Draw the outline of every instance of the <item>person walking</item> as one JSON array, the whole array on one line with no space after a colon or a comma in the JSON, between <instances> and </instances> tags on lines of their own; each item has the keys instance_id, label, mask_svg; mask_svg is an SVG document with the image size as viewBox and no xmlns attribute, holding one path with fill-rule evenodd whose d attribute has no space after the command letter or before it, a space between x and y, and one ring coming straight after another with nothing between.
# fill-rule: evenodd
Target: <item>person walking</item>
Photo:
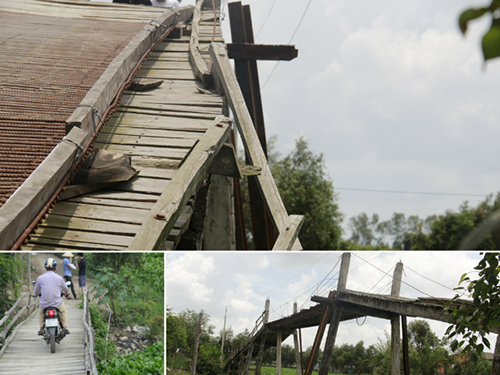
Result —
<instances>
[{"instance_id":1,"label":"person walking","mask_svg":"<svg viewBox=\"0 0 500 375\"><path fill-rule=\"evenodd\" d=\"M78 273L79 286L80 286L82 293L82 298L83 296L83 288L86 287L86 264L87 266L86 260L83 253L77 253L78 259L79 257L79 262L77 263Z\"/></svg>"},{"instance_id":2,"label":"person walking","mask_svg":"<svg viewBox=\"0 0 500 375\"><path fill-rule=\"evenodd\" d=\"M56 270L57 264L56 260L52 258L48 258L44 264L46 271L44 274L38 277L35 286L33 293L34 297L40 296L40 306L38 318L40 329L37 334L43 336L44 332L44 310L48 307L54 307L59 310L61 318L61 326L62 324L64 334L69 334L67 327L67 311L61 296L61 291L66 297L69 293L69 290L62 277L56 274Z\"/></svg>"},{"instance_id":3,"label":"person walking","mask_svg":"<svg viewBox=\"0 0 500 375\"><path fill-rule=\"evenodd\" d=\"M78 299L74 287L72 280L72 269L77 270L76 266L72 264L70 259L74 256L71 252L67 252L63 254L63 276L65 280L70 282L71 291L75 300ZM66 299L71 299L71 297L67 296Z\"/></svg>"}]
</instances>

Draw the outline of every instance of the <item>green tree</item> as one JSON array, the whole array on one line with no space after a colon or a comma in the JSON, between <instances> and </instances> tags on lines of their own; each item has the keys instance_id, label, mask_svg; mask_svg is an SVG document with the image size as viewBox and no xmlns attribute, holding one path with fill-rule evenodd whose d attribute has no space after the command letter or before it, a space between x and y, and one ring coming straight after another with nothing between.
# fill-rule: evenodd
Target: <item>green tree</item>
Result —
<instances>
[{"instance_id":1,"label":"green tree","mask_svg":"<svg viewBox=\"0 0 500 375\"><path fill-rule=\"evenodd\" d=\"M12 305L15 300L19 297L21 281L20 276L24 267L19 254L0 253L0 312L7 311Z\"/></svg>"},{"instance_id":2,"label":"green tree","mask_svg":"<svg viewBox=\"0 0 500 375\"><path fill-rule=\"evenodd\" d=\"M337 202L337 196L335 195L332 182L328 176L322 154L316 155L310 150L307 142L303 137L296 140L295 149L292 153L274 164L272 172L286 208L289 214L295 214L304 215L304 222L299 237L304 249L334 249L338 248L342 231L341 227L342 217Z\"/></svg>"},{"instance_id":3,"label":"green tree","mask_svg":"<svg viewBox=\"0 0 500 375\"><path fill-rule=\"evenodd\" d=\"M477 361L485 349L492 347L486 336L492 328L500 326L500 290L499 286L500 258L500 253L485 253L475 269L478 273L478 278L473 280L466 274L462 275L459 284L468 283L468 287L459 287L455 289L467 291L473 300L472 304L461 303L458 293L448 305L449 319L452 323L445 332L449 339L453 339L451 346L452 350L463 349L463 353L470 354L472 361ZM493 359L492 374L500 374L500 364L497 358Z\"/></svg>"}]
</instances>

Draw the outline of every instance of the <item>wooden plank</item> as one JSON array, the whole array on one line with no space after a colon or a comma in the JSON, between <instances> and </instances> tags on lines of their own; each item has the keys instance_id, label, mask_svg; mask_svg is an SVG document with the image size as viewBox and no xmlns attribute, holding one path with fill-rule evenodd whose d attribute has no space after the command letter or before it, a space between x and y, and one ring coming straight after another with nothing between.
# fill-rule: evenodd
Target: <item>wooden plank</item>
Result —
<instances>
[{"instance_id":1,"label":"wooden plank","mask_svg":"<svg viewBox=\"0 0 500 375\"><path fill-rule=\"evenodd\" d=\"M154 98L145 96L132 96L122 99L121 105L130 108L135 108L153 110L171 111L176 112L182 112L200 114L211 114L216 115L221 114L222 110L219 106L211 106L207 105L203 106L199 105L185 105L173 104L161 102L158 98Z\"/></svg>"},{"instance_id":2,"label":"wooden plank","mask_svg":"<svg viewBox=\"0 0 500 375\"><path fill-rule=\"evenodd\" d=\"M123 113L127 113L146 114L159 116L170 117L178 117L192 119L213 119L215 116L212 114L199 113L181 112L168 111L151 109L131 107L125 108L120 107L116 112Z\"/></svg>"},{"instance_id":3,"label":"wooden plank","mask_svg":"<svg viewBox=\"0 0 500 375\"><path fill-rule=\"evenodd\" d=\"M183 164L178 173L168 186L142 225L140 230L128 248L134 250L157 249L161 247L181 212L180 208L184 206L187 201L202 178L206 169L215 156L227 137L231 128L230 124L231 120L222 116L218 116L211 127L200 141L195 147Z\"/></svg>"},{"instance_id":4,"label":"wooden plank","mask_svg":"<svg viewBox=\"0 0 500 375\"><path fill-rule=\"evenodd\" d=\"M171 41L167 41L159 44L154 50L156 52L183 52L187 53L189 49L189 44L187 43Z\"/></svg>"},{"instance_id":5,"label":"wooden plank","mask_svg":"<svg viewBox=\"0 0 500 375\"><path fill-rule=\"evenodd\" d=\"M289 45L266 45L242 43L230 43L226 45L229 59L256 60L279 60L290 61L297 57L298 51L295 46Z\"/></svg>"},{"instance_id":6,"label":"wooden plank","mask_svg":"<svg viewBox=\"0 0 500 375\"><path fill-rule=\"evenodd\" d=\"M162 70L158 69L142 68L137 72L136 77L140 78L157 79L182 80L192 80L192 81L196 80L195 74L190 70Z\"/></svg>"},{"instance_id":7,"label":"wooden plank","mask_svg":"<svg viewBox=\"0 0 500 375\"><path fill-rule=\"evenodd\" d=\"M173 138L192 139L196 140L201 138L204 133L202 132L173 130L167 129L153 129L145 127L146 128L138 128L122 126L113 126L107 125L102 128L100 134L107 135L119 135L141 137Z\"/></svg>"},{"instance_id":8,"label":"wooden plank","mask_svg":"<svg viewBox=\"0 0 500 375\"><path fill-rule=\"evenodd\" d=\"M163 159L151 157L133 156L131 158L131 163L132 167L137 168L147 167L148 168L158 168L162 169L177 168L182 160L176 159L171 159L165 158Z\"/></svg>"},{"instance_id":9,"label":"wooden plank","mask_svg":"<svg viewBox=\"0 0 500 375\"><path fill-rule=\"evenodd\" d=\"M59 202L54 207L51 212L52 213L60 215L91 219L107 220L108 221L133 224L141 224L143 220L147 215L147 211L143 210L119 207L106 207L104 210L100 207L93 205L80 204L71 202Z\"/></svg>"},{"instance_id":10,"label":"wooden plank","mask_svg":"<svg viewBox=\"0 0 500 375\"><path fill-rule=\"evenodd\" d=\"M191 71L192 68L190 63L188 62L163 61L161 60L156 59L152 59L150 58L142 64L142 68L152 69L175 70L187 70Z\"/></svg>"},{"instance_id":11,"label":"wooden plank","mask_svg":"<svg viewBox=\"0 0 500 375\"><path fill-rule=\"evenodd\" d=\"M185 148L161 147L133 146L119 145L99 143L95 142L95 147L102 149L121 153L132 156L148 156L160 158L183 159L186 155L189 150Z\"/></svg>"},{"instance_id":12,"label":"wooden plank","mask_svg":"<svg viewBox=\"0 0 500 375\"><path fill-rule=\"evenodd\" d=\"M214 43L211 47L211 54L213 61L212 71L220 81L225 92L235 118L238 129L250 164L261 167L262 171L260 175L256 177L259 185L275 226L279 230L285 227L288 218L288 214L282 200L268 164L256 132L253 126L252 121L239 86L224 48L222 44Z\"/></svg>"},{"instance_id":13,"label":"wooden plank","mask_svg":"<svg viewBox=\"0 0 500 375\"><path fill-rule=\"evenodd\" d=\"M143 193L158 194L162 194L170 182L170 180L164 180L156 178L150 178L142 177L140 178L135 178L128 181L119 183L113 186L113 190L114 189L118 191L133 192Z\"/></svg>"},{"instance_id":14,"label":"wooden plank","mask_svg":"<svg viewBox=\"0 0 500 375\"><path fill-rule=\"evenodd\" d=\"M173 130L196 131L202 132L206 131L214 119L192 119L183 117L179 117L158 115L151 116L151 115L129 112L119 112L114 114L106 124L106 126L124 126L134 128L143 128L154 129Z\"/></svg>"},{"instance_id":15,"label":"wooden plank","mask_svg":"<svg viewBox=\"0 0 500 375\"><path fill-rule=\"evenodd\" d=\"M118 223L109 221L99 220L95 220L83 218L53 214L50 214L40 227L41 228L46 228L44 227L67 229L84 231L97 232L112 234L134 235L140 227L138 224ZM38 234L37 230L36 234Z\"/></svg>"},{"instance_id":16,"label":"wooden plank","mask_svg":"<svg viewBox=\"0 0 500 375\"><path fill-rule=\"evenodd\" d=\"M73 242L77 245L81 242L87 244L93 244L97 249L103 245L112 246L127 247L130 243L133 237L122 235L112 235L103 233L82 231L44 227L39 230L31 237L30 242L34 243L53 244L57 245L67 241L68 243Z\"/></svg>"},{"instance_id":17,"label":"wooden plank","mask_svg":"<svg viewBox=\"0 0 500 375\"><path fill-rule=\"evenodd\" d=\"M137 100L146 101L150 103L155 103L172 105L183 106L219 107L223 105L224 101L219 95L194 87L192 89L175 91L168 87L164 88L160 87L151 92L137 92L132 96ZM130 94L125 94L122 99L123 103L128 103L128 101L132 99Z\"/></svg>"},{"instance_id":18,"label":"wooden plank","mask_svg":"<svg viewBox=\"0 0 500 375\"><path fill-rule=\"evenodd\" d=\"M200 25L199 25L201 14L201 3L200 1L196 4L196 8L193 15L191 36L189 52L189 59L192 63L194 72L196 76L202 83L206 87L210 87L210 72L208 66L206 62L201 55L199 49L199 37Z\"/></svg>"},{"instance_id":19,"label":"wooden plank","mask_svg":"<svg viewBox=\"0 0 500 375\"><path fill-rule=\"evenodd\" d=\"M109 199L94 196L84 195L86 196L77 197L69 199L68 202L82 203L113 207L123 207L141 209L145 210L149 210L153 207L155 202L148 202L131 200Z\"/></svg>"},{"instance_id":20,"label":"wooden plank","mask_svg":"<svg viewBox=\"0 0 500 375\"><path fill-rule=\"evenodd\" d=\"M298 236L300 229L303 225L304 217L301 215L291 215L286 222L285 227L280 229L278 237L274 245L273 250L291 250Z\"/></svg>"},{"instance_id":21,"label":"wooden plank","mask_svg":"<svg viewBox=\"0 0 500 375\"><path fill-rule=\"evenodd\" d=\"M96 140L97 143L104 143L124 145L152 146L167 147L174 145L179 148L191 148L195 144L197 140L192 138L173 137L168 137L166 136L162 137L127 135L105 133L101 133Z\"/></svg>"}]
</instances>

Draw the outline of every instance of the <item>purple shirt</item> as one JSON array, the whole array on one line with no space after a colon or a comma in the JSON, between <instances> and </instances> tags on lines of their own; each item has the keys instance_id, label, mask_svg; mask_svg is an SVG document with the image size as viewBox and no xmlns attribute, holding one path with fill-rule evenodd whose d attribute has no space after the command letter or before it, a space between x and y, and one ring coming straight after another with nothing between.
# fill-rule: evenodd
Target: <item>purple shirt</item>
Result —
<instances>
[{"instance_id":1,"label":"purple shirt","mask_svg":"<svg viewBox=\"0 0 500 375\"><path fill-rule=\"evenodd\" d=\"M40 303L40 307L43 309L47 307L57 307L62 304L61 289L65 295L69 293L68 287L67 287L63 278L52 271L47 271L46 273L38 277L35 286L34 293L33 291L34 296L38 296L41 292Z\"/></svg>"}]
</instances>

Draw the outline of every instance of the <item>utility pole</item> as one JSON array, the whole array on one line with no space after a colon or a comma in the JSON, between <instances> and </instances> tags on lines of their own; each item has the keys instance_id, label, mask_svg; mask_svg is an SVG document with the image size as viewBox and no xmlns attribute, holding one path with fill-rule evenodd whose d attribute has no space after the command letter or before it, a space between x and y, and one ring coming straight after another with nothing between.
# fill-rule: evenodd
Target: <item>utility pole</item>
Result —
<instances>
[{"instance_id":1,"label":"utility pole","mask_svg":"<svg viewBox=\"0 0 500 375\"><path fill-rule=\"evenodd\" d=\"M221 351L221 355L220 359L222 365L223 362L224 344L225 336L226 323L227 313L227 307L226 305L225 312L224 322L222 336Z\"/></svg>"},{"instance_id":2,"label":"utility pole","mask_svg":"<svg viewBox=\"0 0 500 375\"><path fill-rule=\"evenodd\" d=\"M400 355L401 351L401 347L400 320L399 316L391 319L391 375L400 375L401 367ZM396 266L394 271L392 284L391 291L391 296L395 297L399 297L400 293L402 276L403 270L403 262L398 262Z\"/></svg>"},{"instance_id":3,"label":"utility pole","mask_svg":"<svg viewBox=\"0 0 500 375\"><path fill-rule=\"evenodd\" d=\"M201 312L199 316L199 321L195 338L194 348L193 359L192 364L191 375L195 375L196 373L196 367L198 352L199 341L201 334L201 329L203 316L203 312Z\"/></svg>"}]
</instances>

